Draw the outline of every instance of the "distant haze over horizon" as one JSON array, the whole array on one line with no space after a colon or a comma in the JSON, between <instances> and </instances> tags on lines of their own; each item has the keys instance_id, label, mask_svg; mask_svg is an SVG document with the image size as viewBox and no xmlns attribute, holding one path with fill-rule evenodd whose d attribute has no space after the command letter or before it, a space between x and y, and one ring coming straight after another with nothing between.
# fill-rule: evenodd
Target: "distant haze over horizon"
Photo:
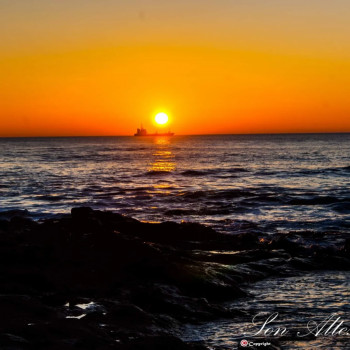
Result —
<instances>
[{"instance_id":1,"label":"distant haze over horizon","mask_svg":"<svg viewBox=\"0 0 350 350\"><path fill-rule=\"evenodd\" d=\"M225 133L217 134L213 133L201 134L174 134L174 136L169 137L184 137L218 136L218 137L223 136L269 136L298 135L311 135L350 135L350 132L345 131L343 132L295 132L273 133ZM12 139L33 138L94 138L102 138L125 137L134 137L134 134L120 135L114 134L116 135L38 135L16 136L0 136L1 139L7 139L14 138ZM157 136L151 136L150 139L155 139L157 140ZM158 138L168 138L168 136L159 136ZM144 138L148 138L147 136Z\"/></svg>"},{"instance_id":2,"label":"distant haze over horizon","mask_svg":"<svg viewBox=\"0 0 350 350\"><path fill-rule=\"evenodd\" d=\"M67 1L41 0L0 0L0 136L87 136L132 135L141 124L150 132L169 129L179 135L204 134L232 134L350 132L350 101L349 97L350 75L350 0L268 0L228 0L208 1L180 0L175 3L158 0L112 1L75 0ZM168 113L170 123L163 127L155 126L152 120L158 112Z\"/></svg>"}]
</instances>

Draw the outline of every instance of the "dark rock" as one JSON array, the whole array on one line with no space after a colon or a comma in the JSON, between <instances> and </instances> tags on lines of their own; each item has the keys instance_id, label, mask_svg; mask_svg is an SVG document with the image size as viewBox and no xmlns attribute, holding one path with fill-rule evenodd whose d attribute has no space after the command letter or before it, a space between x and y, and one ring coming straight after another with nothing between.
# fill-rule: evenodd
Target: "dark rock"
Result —
<instances>
[{"instance_id":1,"label":"dark rock","mask_svg":"<svg viewBox=\"0 0 350 350\"><path fill-rule=\"evenodd\" d=\"M316 270L318 267L318 265L314 263L311 259L305 258L295 257L290 260L291 265L296 268L301 270L305 270L307 271L312 270Z\"/></svg>"},{"instance_id":2,"label":"dark rock","mask_svg":"<svg viewBox=\"0 0 350 350\"><path fill-rule=\"evenodd\" d=\"M278 236L270 243L270 247L273 249L282 249L293 255L299 255L305 251L304 247L288 238L288 236L280 235L282 236Z\"/></svg>"},{"instance_id":3,"label":"dark rock","mask_svg":"<svg viewBox=\"0 0 350 350\"><path fill-rule=\"evenodd\" d=\"M20 336L8 333L0 333L0 343L1 349L9 349L13 350L18 349L28 349L30 344L30 342L26 339Z\"/></svg>"},{"instance_id":4,"label":"dark rock","mask_svg":"<svg viewBox=\"0 0 350 350\"><path fill-rule=\"evenodd\" d=\"M1 231L7 231L10 225L9 226L9 221L7 220L0 219L0 234L1 236Z\"/></svg>"},{"instance_id":5,"label":"dark rock","mask_svg":"<svg viewBox=\"0 0 350 350\"><path fill-rule=\"evenodd\" d=\"M72 208L71 211L71 215L73 219L83 220L89 218L93 213L93 209L89 207L80 207L76 208Z\"/></svg>"},{"instance_id":6,"label":"dark rock","mask_svg":"<svg viewBox=\"0 0 350 350\"><path fill-rule=\"evenodd\" d=\"M13 218L14 217L26 217L29 215L29 211L25 209L24 210L16 209L12 209L14 210L1 211L0 214L0 219L4 220L9 220Z\"/></svg>"},{"instance_id":7,"label":"dark rock","mask_svg":"<svg viewBox=\"0 0 350 350\"><path fill-rule=\"evenodd\" d=\"M12 214L0 223L0 309L4 316L0 320L0 326L3 332L0 338L0 346L15 349L88 349L204 349L202 345L187 344L175 337L180 331L182 323L212 320L219 317L239 317L240 312L227 310L220 302L248 295L241 288L242 283L253 282L271 275L283 275L302 270L323 269L349 269L349 239L340 247L325 248L306 242L321 238L313 232L307 232L302 240L298 233L278 234L273 238L260 236L255 227L249 232L233 235L219 233L211 228L199 224L166 222L158 224L146 223L115 213L94 210L87 207L72 209L70 216L35 222L23 216Z\"/></svg>"},{"instance_id":8,"label":"dark rock","mask_svg":"<svg viewBox=\"0 0 350 350\"><path fill-rule=\"evenodd\" d=\"M350 238L349 238L345 240L343 251L346 257L347 256L349 259L350 257Z\"/></svg>"}]
</instances>

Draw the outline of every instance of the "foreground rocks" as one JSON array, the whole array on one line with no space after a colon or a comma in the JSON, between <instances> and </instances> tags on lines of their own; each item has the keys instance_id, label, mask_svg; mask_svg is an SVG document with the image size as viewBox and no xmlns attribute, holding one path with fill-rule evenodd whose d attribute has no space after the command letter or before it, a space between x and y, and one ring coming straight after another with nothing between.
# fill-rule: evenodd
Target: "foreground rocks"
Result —
<instances>
[{"instance_id":1,"label":"foreground rocks","mask_svg":"<svg viewBox=\"0 0 350 350\"><path fill-rule=\"evenodd\" d=\"M222 234L200 224L166 222L158 224L143 223L121 215L109 212L95 211L90 208L74 208L69 216L37 222L32 221L20 212L0 221L0 343L0 349L206 349L205 344L189 344L180 340L181 328L183 324L203 321L226 317L239 318L244 312L223 307L220 302L246 296L241 284L276 275L292 275L304 270L325 269L350 269L349 242L339 237L337 245L319 246L309 243L315 240L314 233L292 234L279 234L271 238L267 235L247 232L239 235ZM317 237L325 241L328 237Z\"/></svg>"}]
</instances>

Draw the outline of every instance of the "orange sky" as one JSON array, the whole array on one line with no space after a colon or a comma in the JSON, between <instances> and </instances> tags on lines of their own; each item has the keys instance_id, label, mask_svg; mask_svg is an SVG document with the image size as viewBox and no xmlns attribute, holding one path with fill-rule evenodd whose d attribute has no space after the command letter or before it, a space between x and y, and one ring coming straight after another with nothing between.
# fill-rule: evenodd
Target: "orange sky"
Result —
<instances>
[{"instance_id":1,"label":"orange sky","mask_svg":"<svg viewBox=\"0 0 350 350\"><path fill-rule=\"evenodd\" d=\"M55 1L45 0L2 0L0 6L0 136L103 135L132 135L141 122L150 132L155 130L152 119L156 113L162 111L169 114L171 129L178 134L292 132L350 132L350 2L346 0L297 0L289 1L231 0L205 1L181 0L176 3L153 0L125 2L108 0L99 2L90 0Z\"/></svg>"}]
</instances>

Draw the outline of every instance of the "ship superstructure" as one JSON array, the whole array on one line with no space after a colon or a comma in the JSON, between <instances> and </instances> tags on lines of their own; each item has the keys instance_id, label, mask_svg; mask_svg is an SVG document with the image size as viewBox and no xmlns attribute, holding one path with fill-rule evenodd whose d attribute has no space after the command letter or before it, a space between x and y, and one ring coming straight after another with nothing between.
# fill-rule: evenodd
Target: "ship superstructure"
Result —
<instances>
[{"instance_id":1,"label":"ship superstructure","mask_svg":"<svg viewBox=\"0 0 350 350\"><path fill-rule=\"evenodd\" d=\"M137 132L133 135L136 136L173 136L174 134L174 133L169 131L166 133L160 133L156 132L156 133L149 134L146 129L141 126L141 127L137 129Z\"/></svg>"}]
</instances>

